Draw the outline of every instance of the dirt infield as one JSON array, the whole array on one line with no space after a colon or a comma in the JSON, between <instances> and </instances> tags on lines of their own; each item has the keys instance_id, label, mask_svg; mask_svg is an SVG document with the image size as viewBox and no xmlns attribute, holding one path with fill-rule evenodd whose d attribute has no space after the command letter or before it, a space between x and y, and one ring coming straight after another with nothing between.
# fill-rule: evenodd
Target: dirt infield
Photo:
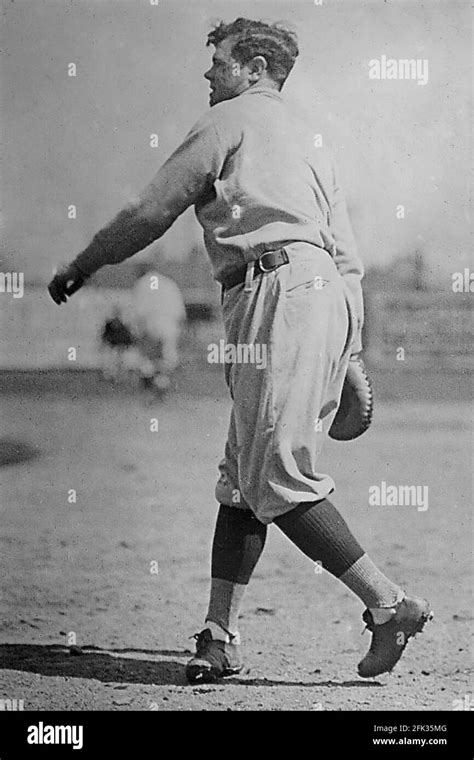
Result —
<instances>
[{"instance_id":1,"label":"dirt infield","mask_svg":"<svg viewBox=\"0 0 474 760\"><path fill-rule=\"evenodd\" d=\"M410 646L393 674L366 682L358 678L355 666L370 644L369 632L362 636L361 603L343 586L300 554L275 527L270 528L267 546L248 591L241 626L247 665L242 674L219 685L192 687L185 683L183 666L194 644L190 636L200 629L207 602L210 545L217 506L213 496L216 468L224 444L229 407L222 381L209 373L206 395L182 380L175 395L161 405L147 407L136 397L104 388L96 393L81 392L77 378L69 393L45 389L18 394L13 387L2 397L2 434L41 448L41 455L34 460L1 468L2 525L0 571L4 580L3 607L0 623L0 698L23 699L25 710L409 710L450 710L473 689L468 680L470 611L470 510L471 506L469 409L467 403L383 402L378 405L372 429L358 441L344 444L327 440L323 467L334 476L338 487L333 499L374 559L401 585L431 599L436 618ZM429 506L369 506L369 487L382 483L429 487ZM158 418L158 432L150 430L152 418Z\"/></svg>"}]
</instances>

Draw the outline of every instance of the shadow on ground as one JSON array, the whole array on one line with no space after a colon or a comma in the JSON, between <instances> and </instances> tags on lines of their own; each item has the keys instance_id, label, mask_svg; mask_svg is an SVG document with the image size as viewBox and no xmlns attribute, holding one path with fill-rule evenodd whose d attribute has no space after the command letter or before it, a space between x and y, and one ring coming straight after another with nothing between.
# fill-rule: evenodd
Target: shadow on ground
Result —
<instances>
[{"instance_id":1,"label":"shadow on ground","mask_svg":"<svg viewBox=\"0 0 474 760\"><path fill-rule=\"evenodd\" d=\"M77 649L56 645L39 645L5 644L0 646L0 669L20 671L48 676L93 679L106 683L129 683L163 685L185 685L184 665L176 660L144 659L139 655L152 655L156 657L186 657L190 654L183 651L161 650L152 651L136 650L103 650L94 646ZM120 655L127 653L126 657Z\"/></svg>"},{"instance_id":2,"label":"shadow on ground","mask_svg":"<svg viewBox=\"0 0 474 760\"><path fill-rule=\"evenodd\" d=\"M94 646L74 647L70 648L58 645L41 645L5 644L0 646L0 670L12 670L57 677L94 679L106 683L169 685L187 685L184 670L184 661L153 659L143 659L144 654L153 658L170 657L184 659L191 653L187 650L160 650L118 649L104 650ZM376 681L318 681L314 682L273 680L265 678L231 678L226 681L236 686L277 687L285 686L304 687L379 687L383 685Z\"/></svg>"}]
</instances>

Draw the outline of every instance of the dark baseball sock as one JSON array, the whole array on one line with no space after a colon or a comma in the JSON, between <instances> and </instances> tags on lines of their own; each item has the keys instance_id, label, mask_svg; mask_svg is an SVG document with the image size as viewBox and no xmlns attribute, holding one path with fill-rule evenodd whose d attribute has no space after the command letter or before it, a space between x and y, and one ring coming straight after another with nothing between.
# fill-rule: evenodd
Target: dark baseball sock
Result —
<instances>
[{"instance_id":1,"label":"dark baseball sock","mask_svg":"<svg viewBox=\"0 0 474 760\"><path fill-rule=\"evenodd\" d=\"M324 568L338 578L355 563L365 552L349 529L348 525L332 503L325 499L318 502L307 503L303 502L290 511L276 518L274 522L296 546L312 560L321 562Z\"/></svg>"},{"instance_id":2,"label":"dark baseball sock","mask_svg":"<svg viewBox=\"0 0 474 760\"><path fill-rule=\"evenodd\" d=\"M232 635L237 634L237 622L245 590L265 545L267 526L261 523L250 510L220 505L214 535L212 551L212 575L210 601L206 621L213 623ZM213 636L217 631L213 630Z\"/></svg>"},{"instance_id":3,"label":"dark baseball sock","mask_svg":"<svg viewBox=\"0 0 474 760\"><path fill-rule=\"evenodd\" d=\"M390 608L400 599L403 593L399 587L391 581L376 567L355 538L344 519L332 503L325 499L318 502L301 504L273 521L296 546L314 561L319 561L326 570L338 578L349 588L370 608Z\"/></svg>"}]
</instances>

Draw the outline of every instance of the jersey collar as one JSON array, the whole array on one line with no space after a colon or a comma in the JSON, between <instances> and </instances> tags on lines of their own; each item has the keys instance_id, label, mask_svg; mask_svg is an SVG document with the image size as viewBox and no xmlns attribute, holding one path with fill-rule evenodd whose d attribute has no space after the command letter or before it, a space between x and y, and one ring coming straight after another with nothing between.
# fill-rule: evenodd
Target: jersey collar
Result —
<instances>
[{"instance_id":1,"label":"jersey collar","mask_svg":"<svg viewBox=\"0 0 474 760\"><path fill-rule=\"evenodd\" d=\"M261 94L279 101L284 101L279 91L275 89L263 86L258 87L252 87L246 90L239 95L240 97L244 95Z\"/></svg>"}]
</instances>

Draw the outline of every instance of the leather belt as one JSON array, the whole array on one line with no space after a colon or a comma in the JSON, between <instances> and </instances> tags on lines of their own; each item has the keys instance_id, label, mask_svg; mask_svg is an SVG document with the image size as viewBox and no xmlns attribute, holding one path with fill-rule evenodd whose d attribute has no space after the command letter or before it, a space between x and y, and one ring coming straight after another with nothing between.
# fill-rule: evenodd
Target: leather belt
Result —
<instances>
[{"instance_id":1,"label":"leather belt","mask_svg":"<svg viewBox=\"0 0 474 760\"><path fill-rule=\"evenodd\" d=\"M222 282L223 289L229 289L234 287L239 284L246 282L246 286L250 274L251 280L259 275L273 271L283 265L289 263L289 258L288 254L284 248L280 248L275 250L265 252L257 259L249 263L243 267L232 273Z\"/></svg>"}]
</instances>

